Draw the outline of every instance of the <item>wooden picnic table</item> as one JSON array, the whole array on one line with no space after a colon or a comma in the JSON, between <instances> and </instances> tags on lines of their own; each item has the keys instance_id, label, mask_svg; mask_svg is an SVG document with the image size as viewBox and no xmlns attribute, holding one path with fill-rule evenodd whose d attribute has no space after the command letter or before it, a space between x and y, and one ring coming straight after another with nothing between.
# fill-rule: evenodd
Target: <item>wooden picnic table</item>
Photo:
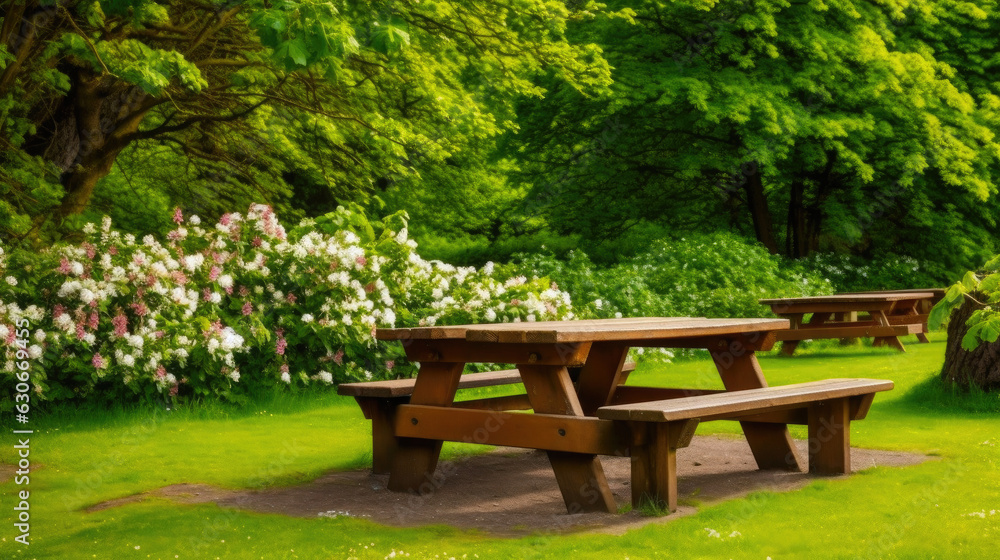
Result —
<instances>
[{"instance_id":1,"label":"wooden picnic table","mask_svg":"<svg viewBox=\"0 0 1000 560\"><path fill-rule=\"evenodd\" d=\"M390 490L423 492L437 487L435 470L443 441L461 441L546 450L568 511L616 511L616 505L597 455L624 455L636 436L622 433L620 424L594 416L600 407L756 389L768 386L754 352L772 348L778 332L788 329L787 319L626 318L605 320L532 322L392 329L377 329L377 339L402 341L408 359L421 363L409 402L394 409L392 427L395 440L388 486ZM619 385L628 350L634 347L702 348L710 352L726 390L676 389ZM477 401L471 408L454 401L465 364L473 362L516 363L534 414L501 413L505 397ZM738 420L760 469L803 470L785 423L794 411L778 408L772 411L729 415ZM569 369L578 368L575 385ZM640 467L633 453L633 471Z\"/></svg>"},{"instance_id":2,"label":"wooden picnic table","mask_svg":"<svg viewBox=\"0 0 1000 560\"><path fill-rule=\"evenodd\" d=\"M919 291L903 290L893 291L784 298L763 299L759 302L769 306L775 314L790 321L790 329L777 333L777 339L783 342L782 352L791 356L801 340L832 338L848 339L873 336L875 346L888 345L905 352L899 337L914 333L921 342L926 342L927 320L930 307L939 295L935 290Z\"/></svg>"}]
</instances>

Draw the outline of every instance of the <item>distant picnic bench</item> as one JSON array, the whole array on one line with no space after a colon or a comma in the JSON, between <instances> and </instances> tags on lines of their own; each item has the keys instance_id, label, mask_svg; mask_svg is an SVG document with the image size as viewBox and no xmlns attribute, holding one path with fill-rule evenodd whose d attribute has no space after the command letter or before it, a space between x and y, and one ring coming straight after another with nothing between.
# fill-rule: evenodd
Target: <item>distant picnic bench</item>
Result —
<instances>
[{"instance_id":1,"label":"distant picnic bench","mask_svg":"<svg viewBox=\"0 0 1000 560\"><path fill-rule=\"evenodd\" d=\"M377 339L400 341L409 360L421 363L416 379L341 384L338 393L355 397L373 424L373 470L389 473L388 490L423 493L443 483L434 475L443 440L546 450L568 512L618 510L597 455L631 456L632 505L637 506L649 501L673 511L677 507L676 450L688 446L699 421L738 420L759 468L801 471L803 466L786 425L808 425L808 470L818 474L850 473L850 421L864 418L876 393L892 389L892 381L865 379L835 379L769 388L755 356L756 350L767 350L790 324L785 319L718 319L682 318L639 318L470 325L377 330ZM622 384L631 368L625 359L631 347L702 348L711 353L725 390L648 387ZM525 394L455 401L459 389L523 383ZM471 362L518 364L516 370L463 375L464 365Z\"/></svg>"},{"instance_id":2,"label":"distant picnic bench","mask_svg":"<svg viewBox=\"0 0 1000 560\"><path fill-rule=\"evenodd\" d=\"M782 353L791 356L801 340L815 339L845 339L873 337L875 346L888 345L905 352L900 336L914 334L922 342L926 342L927 321L930 308L944 296L944 289L923 289L852 293L820 296L762 299L760 303L770 306L773 313L790 321L790 329L777 333L777 339L783 342Z\"/></svg>"}]
</instances>

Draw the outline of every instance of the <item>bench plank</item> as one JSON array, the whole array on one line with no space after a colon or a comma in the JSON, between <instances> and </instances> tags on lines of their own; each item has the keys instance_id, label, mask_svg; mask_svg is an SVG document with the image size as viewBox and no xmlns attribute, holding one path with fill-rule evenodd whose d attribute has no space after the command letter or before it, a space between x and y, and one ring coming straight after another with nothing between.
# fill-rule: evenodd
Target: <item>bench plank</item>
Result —
<instances>
[{"instance_id":1,"label":"bench plank","mask_svg":"<svg viewBox=\"0 0 1000 560\"><path fill-rule=\"evenodd\" d=\"M785 428L783 424L761 424L768 421L795 420L808 426L809 472L822 475L840 475L850 473L850 420L864 417L875 393L892 389L892 381L869 379L831 379L786 386L755 388L672 398L664 400L607 406L597 409L597 416L627 426L631 433L629 450L632 458L632 503L635 508L648 501L673 511L677 508L676 465L676 449L687 446L699 421L729 418L757 426L770 425ZM787 460L790 465L798 462L790 451ZM757 422L745 421L756 417Z\"/></svg>"},{"instance_id":2,"label":"bench plank","mask_svg":"<svg viewBox=\"0 0 1000 560\"><path fill-rule=\"evenodd\" d=\"M889 390L894 386L892 381L872 379L830 379L791 385L761 388L656 401L601 407L597 412L598 418L628 421L663 422L718 416L722 417L752 410L764 411L821 400L816 398L833 399L849 397Z\"/></svg>"},{"instance_id":3,"label":"bench plank","mask_svg":"<svg viewBox=\"0 0 1000 560\"><path fill-rule=\"evenodd\" d=\"M415 382L415 378L399 379L367 382L345 383L338 386L338 394L346 396L380 398L392 398L409 396L412 392ZM521 383L520 372L516 369L488 372L464 374L460 377L458 389L465 389ZM622 373L626 375L635 370L636 364L632 362L622 365Z\"/></svg>"},{"instance_id":4,"label":"bench plank","mask_svg":"<svg viewBox=\"0 0 1000 560\"><path fill-rule=\"evenodd\" d=\"M348 396L362 397L389 398L405 396L412 394L415 378L341 384L338 388L338 394ZM465 374L460 377L458 388L464 389L521 383L520 373L515 369L507 370L479 373Z\"/></svg>"}]
</instances>

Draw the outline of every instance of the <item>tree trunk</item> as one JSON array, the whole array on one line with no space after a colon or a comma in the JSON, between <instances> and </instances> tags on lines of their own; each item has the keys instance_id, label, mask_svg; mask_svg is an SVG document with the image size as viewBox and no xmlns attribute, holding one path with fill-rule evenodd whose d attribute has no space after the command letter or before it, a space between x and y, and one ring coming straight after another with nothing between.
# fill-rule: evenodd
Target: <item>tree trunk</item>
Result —
<instances>
[{"instance_id":1,"label":"tree trunk","mask_svg":"<svg viewBox=\"0 0 1000 560\"><path fill-rule=\"evenodd\" d=\"M129 143L152 104L147 102L150 98L140 89L133 86L110 86L104 78L82 70L71 73L72 87L57 109L38 127L38 132L24 143L26 151L52 162L63 171L60 181L65 189L65 194L55 214L60 218L85 211L98 181L110 172L116 157Z\"/></svg>"},{"instance_id":2,"label":"tree trunk","mask_svg":"<svg viewBox=\"0 0 1000 560\"><path fill-rule=\"evenodd\" d=\"M1000 389L1000 340L993 343L982 343L972 351L964 350L960 344L968 329L965 323L973 312L983 307L967 298L963 305L952 312L949 321L944 364L941 373L942 380L967 390L972 386L976 386L985 391ZM971 294L976 300L985 301L985 295L978 293Z\"/></svg>"},{"instance_id":3,"label":"tree trunk","mask_svg":"<svg viewBox=\"0 0 1000 560\"><path fill-rule=\"evenodd\" d=\"M808 255L808 235L806 229L806 210L804 206L804 198L805 184L801 181L793 181L791 185L786 230L786 253L789 258L800 258Z\"/></svg>"},{"instance_id":4,"label":"tree trunk","mask_svg":"<svg viewBox=\"0 0 1000 560\"><path fill-rule=\"evenodd\" d=\"M771 254L779 254L779 249L773 233L772 220L763 185L759 166L755 163L754 172L747 177L744 187L753 223L756 239L763 244Z\"/></svg>"}]
</instances>

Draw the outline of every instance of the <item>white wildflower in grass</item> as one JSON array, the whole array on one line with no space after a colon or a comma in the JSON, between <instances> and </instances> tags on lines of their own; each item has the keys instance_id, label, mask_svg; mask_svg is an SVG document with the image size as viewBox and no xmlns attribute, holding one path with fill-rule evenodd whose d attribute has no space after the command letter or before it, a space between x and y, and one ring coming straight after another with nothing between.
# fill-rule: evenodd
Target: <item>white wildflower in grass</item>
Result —
<instances>
[{"instance_id":1,"label":"white wildflower in grass","mask_svg":"<svg viewBox=\"0 0 1000 560\"><path fill-rule=\"evenodd\" d=\"M17 286L18 282L18 281L15 277L11 276L7 276L5 279L6 283L11 286Z\"/></svg>"},{"instance_id":2,"label":"white wildflower in grass","mask_svg":"<svg viewBox=\"0 0 1000 560\"><path fill-rule=\"evenodd\" d=\"M96 232L96 227L94 223L89 222L83 226L83 232L86 234L92 234Z\"/></svg>"},{"instance_id":3,"label":"white wildflower in grass","mask_svg":"<svg viewBox=\"0 0 1000 560\"><path fill-rule=\"evenodd\" d=\"M188 218L188 222L192 225L198 225L202 222L201 221L200 217L196 215L193 215Z\"/></svg>"},{"instance_id":4,"label":"white wildflower in grass","mask_svg":"<svg viewBox=\"0 0 1000 560\"><path fill-rule=\"evenodd\" d=\"M8 327L4 324L0 322L0 339L4 340L8 337L10 332Z\"/></svg>"},{"instance_id":5,"label":"white wildflower in grass","mask_svg":"<svg viewBox=\"0 0 1000 560\"><path fill-rule=\"evenodd\" d=\"M234 369L230 371L228 375L230 379L234 382L239 382L240 378L240 373L239 369Z\"/></svg>"},{"instance_id":6,"label":"white wildflower in grass","mask_svg":"<svg viewBox=\"0 0 1000 560\"><path fill-rule=\"evenodd\" d=\"M85 333L82 339L86 344L93 345L96 341L96 336L92 333Z\"/></svg>"},{"instance_id":7,"label":"white wildflower in grass","mask_svg":"<svg viewBox=\"0 0 1000 560\"><path fill-rule=\"evenodd\" d=\"M42 357L43 353L43 349L38 345L31 345L28 349L28 354L31 359L38 359Z\"/></svg>"},{"instance_id":8,"label":"white wildflower in grass","mask_svg":"<svg viewBox=\"0 0 1000 560\"><path fill-rule=\"evenodd\" d=\"M129 354L123 354L119 361L123 366L128 367L133 367L135 364L135 359L133 355Z\"/></svg>"},{"instance_id":9,"label":"white wildflower in grass","mask_svg":"<svg viewBox=\"0 0 1000 560\"><path fill-rule=\"evenodd\" d=\"M44 330L39 329L37 330L36 330L34 334L34 338L36 342L41 343L45 341L47 336Z\"/></svg>"},{"instance_id":10,"label":"white wildflower in grass","mask_svg":"<svg viewBox=\"0 0 1000 560\"><path fill-rule=\"evenodd\" d=\"M219 277L217 281L219 286L224 289L233 287L233 279L230 275L226 274Z\"/></svg>"},{"instance_id":11,"label":"white wildflower in grass","mask_svg":"<svg viewBox=\"0 0 1000 560\"><path fill-rule=\"evenodd\" d=\"M321 371L318 375L319 379L323 381L324 383L329 384L333 384L333 377L331 373L327 371Z\"/></svg>"},{"instance_id":12,"label":"white wildflower in grass","mask_svg":"<svg viewBox=\"0 0 1000 560\"><path fill-rule=\"evenodd\" d=\"M289 373L284 371L281 375L281 381L287 384L291 384L291 378Z\"/></svg>"},{"instance_id":13,"label":"white wildflower in grass","mask_svg":"<svg viewBox=\"0 0 1000 560\"><path fill-rule=\"evenodd\" d=\"M313 315L306 313L301 316L301 319L303 323L309 323L313 322L314 318Z\"/></svg>"}]
</instances>

